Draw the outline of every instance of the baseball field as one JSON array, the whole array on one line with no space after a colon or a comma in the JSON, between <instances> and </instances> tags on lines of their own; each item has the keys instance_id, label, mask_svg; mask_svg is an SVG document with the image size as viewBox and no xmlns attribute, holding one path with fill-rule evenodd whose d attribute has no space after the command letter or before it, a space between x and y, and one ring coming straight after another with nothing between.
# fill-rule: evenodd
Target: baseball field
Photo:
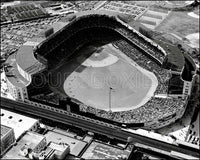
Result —
<instances>
[{"instance_id":1,"label":"baseball field","mask_svg":"<svg viewBox=\"0 0 200 160\"><path fill-rule=\"evenodd\" d=\"M156 89L158 82L156 76L152 73L144 69L139 66L133 61L123 53L119 50L112 46L112 44L108 44L100 47L89 46L79 51L79 56L74 57L71 61L67 63L60 68L57 69L57 72L61 73L61 79L65 79L60 81L63 86L60 86L61 90L65 92L68 96L81 102L92 107L108 111L110 108L112 112L119 111L123 111L133 109L139 107L147 102L153 95ZM90 49L90 55L88 53Z\"/></svg>"}]
</instances>

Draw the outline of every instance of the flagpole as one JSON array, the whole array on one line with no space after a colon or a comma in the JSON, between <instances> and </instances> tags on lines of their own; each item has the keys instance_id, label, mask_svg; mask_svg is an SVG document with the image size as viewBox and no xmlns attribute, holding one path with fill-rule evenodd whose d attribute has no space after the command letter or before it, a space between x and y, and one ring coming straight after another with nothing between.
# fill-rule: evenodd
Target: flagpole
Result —
<instances>
[{"instance_id":1,"label":"flagpole","mask_svg":"<svg viewBox=\"0 0 200 160\"><path fill-rule=\"evenodd\" d=\"M111 92L112 88L110 86L109 88L109 112L111 112Z\"/></svg>"}]
</instances>

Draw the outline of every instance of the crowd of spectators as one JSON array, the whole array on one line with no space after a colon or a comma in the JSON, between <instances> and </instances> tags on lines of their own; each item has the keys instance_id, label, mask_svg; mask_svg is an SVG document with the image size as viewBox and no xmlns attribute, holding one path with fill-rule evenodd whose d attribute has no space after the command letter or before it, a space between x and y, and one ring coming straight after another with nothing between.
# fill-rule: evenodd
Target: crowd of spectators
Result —
<instances>
[{"instance_id":1,"label":"crowd of spectators","mask_svg":"<svg viewBox=\"0 0 200 160\"><path fill-rule=\"evenodd\" d=\"M103 15L99 15L99 19L97 15L90 15L84 17L78 18L68 25L66 29L62 31L62 34L55 35L53 39L48 39L50 40L46 42L38 49L38 53L42 55L46 58L50 58L50 59L54 58L59 60L61 56L62 57L65 56L70 55L76 50L80 47L79 46L84 44L95 39L99 39L99 40L103 38L102 34L106 35L102 33L102 31L107 33L108 34L112 33L106 29L100 29L103 28L108 28L112 29L116 27L120 24L113 19ZM62 49L64 49L63 44L65 47L65 43L68 46L64 56L61 50ZM79 32L79 35L75 36L75 35ZM54 44L56 45L51 45Z\"/></svg>"},{"instance_id":2,"label":"crowd of spectators","mask_svg":"<svg viewBox=\"0 0 200 160\"><path fill-rule=\"evenodd\" d=\"M139 108L128 111L118 112L109 112L102 110L89 106L84 105L80 105L80 110L84 112L87 112L95 114L98 116L120 122L125 123L138 123L149 122L155 120L161 119L164 117L166 117L176 113L178 111L184 107L184 103L183 100L179 99L167 98L160 98L152 97L151 100L144 105ZM167 94L168 90L168 81L170 78L170 72L162 68L151 58L145 54L140 50L132 45L126 41L122 40L120 40L113 43L114 45L128 56L137 63L141 66L148 70L153 72L157 77L159 82L158 86L155 92L155 94ZM131 37L130 35L130 39L132 39ZM135 34L134 39L136 36ZM160 55L163 56L164 58L164 55ZM157 53L160 54L162 53Z\"/></svg>"},{"instance_id":3,"label":"crowd of spectators","mask_svg":"<svg viewBox=\"0 0 200 160\"><path fill-rule=\"evenodd\" d=\"M124 26L119 23L113 18L108 18L107 16L101 15L100 14L99 18L95 15L89 15L88 17L82 18L78 18L73 22L69 24L67 28L63 31L62 35L58 35L53 38L55 39L51 39L40 47L39 51L41 55L42 54L44 53L48 56L49 53L57 48L63 48L61 47L57 47L59 46L65 41L77 33L86 28L98 27L102 27L114 30L124 36L131 42L138 46L145 51L145 52L158 61L162 64L165 58L165 56L157 47L152 45L148 42L142 37L138 36L138 34L134 33L130 30L129 30ZM75 46L73 47L76 48L76 44L79 41L75 39L71 45L70 48L74 48L71 46ZM95 37L99 38L98 37L97 35L89 36L85 34L85 36L92 38ZM52 41L54 41L53 43L57 45L52 45ZM97 34L97 33L98 32L94 33Z\"/></svg>"},{"instance_id":4,"label":"crowd of spectators","mask_svg":"<svg viewBox=\"0 0 200 160\"><path fill-rule=\"evenodd\" d=\"M117 30L121 34L129 38L129 40L120 40L113 43L116 47L122 51L139 65L148 70L154 73L158 77L159 84L156 90L155 94L167 94L168 88L168 81L170 78L170 72L162 68L161 68L159 64L155 62L155 57L162 59L165 55L147 42L145 42L143 47L148 48L154 56L148 56L148 54L145 54L146 50L141 49L141 42L146 41L141 38L135 33L130 32L122 28L117 27L114 21L111 25L111 20L102 18L98 20L96 16L90 17L90 21L86 20L76 22L76 25L69 25L65 32L68 34L64 34L53 39L54 43L59 44L59 47L54 46L49 53L45 51L45 48L49 50L49 46L51 42L46 43L45 46L41 47L41 53L48 53L45 58L50 58L54 60L54 63L56 57L52 58L54 54L58 57L63 56L62 52L69 55L77 50L78 46L88 42L95 39L95 37L101 39L105 37L105 33L99 32L103 30L95 30L91 31L88 26L92 26L102 24L108 27ZM180 99L164 98L160 98L152 97L151 100L144 105L139 108L128 111L116 112L108 112L89 106L84 105L80 105L81 112L82 111L93 113L101 117L114 120L119 122L134 123L148 122L172 115L184 105L183 101ZM82 28L79 26L82 26L89 29L81 31ZM134 41L135 46L130 42ZM78 36L75 36L77 32L79 32Z\"/></svg>"},{"instance_id":5,"label":"crowd of spectators","mask_svg":"<svg viewBox=\"0 0 200 160\"><path fill-rule=\"evenodd\" d=\"M126 123L144 123L157 121L168 117L174 114L175 114L182 109L183 109L184 105L184 101L182 99L170 98L160 98L152 97L146 104L138 108L127 111L117 112L109 112L96 108L89 106L83 105L85 104L80 105L80 110L83 112L87 112L95 114L97 116L107 119L113 120L117 122Z\"/></svg>"},{"instance_id":6,"label":"crowd of spectators","mask_svg":"<svg viewBox=\"0 0 200 160\"><path fill-rule=\"evenodd\" d=\"M144 54L138 49L134 47L127 42L123 40L122 40L112 43L116 46L124 53L137 63L137 64L150 71L154 73L156 76L158 80L158 86L156 90L155 94L167 94L168 90L168 82L170 78L170 72L162 68L156 63L149 58L149 57Z\"/></svg>"},{"instance_id":7,"label":"crowd of spectators","mask_svg":"<svg viewBox=\"0 0 200 160\"><path fill-rule=\"evenodd\" d=\"M87 112L95 114L98 116L108 119L112 119L112 120L124 123L139 123L148 122L160 119L173 115L184 107L184 102L182 99L170 98L160 98L152 97L147 103L139 108L128 111L116 112L109 112L102 110L89 106L84 105L80 105L80 110L84 112ZM113 43L114 45L115 46L123 52L133 60L139 65L148 70L152 72L157 76L158 80L158 86L155 92L155 96L157 94L167 94L168 90L168 82L170 78L170 72L162 68L151 58L145 54L141 50L124 40L120 40ZM132 39L131 36L130 39ZM135 35L134 38L136 37Z\"/></svg>"},{"instance_id":8,"label":"crowd of spectators","mask_svg":"<svg viewBox=\"0 0 200 160\"><path fill-rule=\"evenodd\" d=\"M152 121L164 117L166 117L174 113L184 105L183 101L179 99L163 98L158 98L152 97L152 99L144 105L142 107L128 111L118 112L108 112L88 106L80 105L80 109L83 111L94 113L98 116L110 119L121 122L132 123L138 123ZM17 48L26 41L30 38L38 34L46 25L50 25L60 19L58 15L57 17L46 18L29 22L23 22L16 24L11 24L3 27L2 37L3 47L7 46L7 44L12 47L12 44ZM158 78L159 84L156 91L156 94L167 93L167 82L171 75L165 70L161 68L158 64L151 60L148 56L144 54L138 49L134 47L127 42L123 40L124 41L118 41L114 43L123 52L141 66L155 73ZM148 52L152 57L162 61L166 57L157 48L151 45L144 39L132 31L121 28L116 27L115 21L106 18L104 19L99 19L98 23L95 23L94 19L97 19L94 15L93 20L87 21L88 20L82 21L79 23L85 27L93 25L97 25L102 24L108 27L113 28L121 34L125 35L128 39L128 40L136 45L145 52ZM83 44L83 42L88 42L85 40L91 40L91 37L94 37L93 31L89 33L87 33L87 37L81 38L85 36L77 36L73 41L69 40L74 43L70 43L72 46L68 48L68 52L74 52L80 44ZM80 30L80 25L71 25L66 31L68 34L63 33L59 38L58 42L64 38L66 41L63 45L67 44L67 36L69 33L74 34ZM50 50L48 45L56 44L57 39L53 39L51 43L47 44L47 49ZM46 98L49 100L54 99L50 96ZM63 47L58 47L59 49L63 49ZM53 51L59 53L56 49ZM96 38L97 38L101 35L99 34ZM56 56L60 57L58 54Z\"/></svg>"},{"instance_id":9,"label":"crowd of spectators","mask_svg":"<svg viewBox=\"0 0 200 160\"><path fill-rule=\"evenodd\" d=\"M149 54L151 56L155 59L156 59L162 64L165 58L165 54L159 49L158 50L158 46L154 46L150 44L151 43L147 41L147 40L140 36L138 36L138 34L133 32L130 30L125 29L121 28L116 28L116 32L117 31L123 35L125 35L129 41L133 43L145 51L145 53Z\"/></svg>"}]
</instances>

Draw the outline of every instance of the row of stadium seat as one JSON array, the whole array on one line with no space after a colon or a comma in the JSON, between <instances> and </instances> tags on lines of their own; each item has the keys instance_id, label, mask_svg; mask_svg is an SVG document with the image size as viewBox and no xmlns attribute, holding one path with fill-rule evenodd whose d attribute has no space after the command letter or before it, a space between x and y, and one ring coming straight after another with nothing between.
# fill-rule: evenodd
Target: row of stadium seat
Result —
<instances>
[{"instance_id":1,"label":"row of stadium seat","mask_svg":"<svg viewBox=\"0 0 200 160\"><path fill-rule=\"evenodd\" d=\"M92 43L95 41L103 42L104 41L108 41L114 39L114 37L117 37L116 32L113 31L103 30L100 28L91 28L89 29L80 31L77 36L76 34L70 37L69 39L65 39L65 41L63 42L57 47L52 51L49 54L45 55L45 58L52 64L58 65L59 64L61 60L66 59L76 52L77 50L83 46L88 43ZM55 65L51 65L51 68L55 67L53 66Z\"/></svg>"},{"instance_id":2,"label":"row of stadium seat","mask_svg":"<svg viewBox=\"0 0 200 160\"><path fill-rule=\"evenodd\" d=\"M158 98L152 97L150 101L149 101L144 105L139 108L130 110L129 111L115 112L107 112L103 110L99 109L89 106L82 104L80 105L80 109L83 113L84 112L92 113L98 116L106 119L110 119L118 122L125 123L144 123L157 121L164 118L177 113L179 110L184 108L184 103L182 99L164 98Z\"/></svg>"},{"instance_id":3,"label":"row of stadium seat","mask_svg":"<svg viewBox=\"0 0 200 160\"><path fill-rule=\"evenodd\" d=\"M155 93L158 94L167 94L168 88L168 81L170 77L170 73L166 70L162 68L156 63L143 54L142 55L141 51L136 48L135 48L125 41L123 41L121 40L114 43L115 45L119 47L119 49L123 52L133 60L139 65L148 70L152 72L156 75L159 82L159 84Z\"/></svg>"},{"instance_id":4,"label":"row of stadium seat","mask_svg":"<svg viewBox=\"0 0 200 160\"><path fill-rule=\"evenodd\" d=\"M126 28L119 23L112 17L109 18L105 15L99 15L99 17L98 19L96 15L89 15L89 16L78 18L72 22L63 30L62 29L62 34L58 34L53 38L49 40L44 44L40 47L40 54L48 54L64 41L82 30L87 28L98 27L103 27L113 29L125 36L127 37L137 45L143 48L154 57L162 62L164 61L165 57L161 51L156 47L151 45L144 39ZM51 45L53 41L58 43L55 44L57 45Z\"/></svg>"},{"instance_id":5,"label":"row of stadium seat","mask_svg":"<svg viewBox=\"0 0 200 160\"><path fill-rule=\"evenodd\" d=\"M83 18L84 17L77 18L72 22L65 27L61 32L61 34L59 33L55 35L54 36L54 37L50 39L40 47L39 52L44 56L49 53L57 47L67 39L79 32L79 31L87 28L98 27L114 28L118 26L116 25L120 25L113 19L109 19L105 16L101 15L100 18L97 18L97 17L93 15L94 16L92 16L91 15L87 17L87 16ZM54 44L56 45L51 45Z\"/></svg>"},{"instance_id":6,"label":"row of stadium seat","mask_svg":"<svg viewBox=\"0 0 200 160\"><path fill-rule=\"evenodd\" d=\"M143 38L139 36L135 33L132 32L128 30L126 30L122 28L117 28L117 31L121 32L123 34L128 38L134 43L138 46L142 48L147 52L154 58L158 59L162 64L165 58L165 54L164 56L163 54L157 47L150 45L150 43Z\"/></svg>"},{"instance_id":7,"label":"row of stadium seat","mask_svg":"<svg viewBox=\"0 0 200 160\"><path fill-rule=\"evenodd\" d=\"M176 113L184 108L184 100L175 98L160 98L152 97L147 103L139 108L127 111L117 112L108 112L89 106L83 105L85 104L80 105L80 110L84 112L87 112L92 113L100 117L108 119L111 119L118 122L125 123L142 123L158 121L159 119L163 119L163 117L168 117L168 116L176 114ZM164 69L163 69L156 63L152 61L139 50L123 40L120 40L113 43L116 46L123 52L141 66L149 70L154 72L158 78L159 84L156 90L155 94L162 94L162 93L166 94L168 90L168 83L167 83L170 77L170 75L168 71Z\"/></svg>"},{"instance_id":8,"label":"row of stadium seat","mask_svg":"<svg viewBox=\"0 0 200 160\"><path fill-rule=\"evenodd\" d=\"M48 59L48 61L57 65L61 59L66 58L72 55L78 48L91 41L100 40L111 32L101 28L108 28L114 30L128 38L140 47L134 47L124 40L115 42L115 45L123 52L141 66L155 73L158 78L159 84L156 91L156 94L164 93L166 94L168 89L167 87L167 83L170 77L170 75L167 70L162 69L161 67L146 55L144 50L138 48L144 48L154 57L162 61L164 60L165 56L155 47L151 45L144 39L139 36L131 31L128 30L113 19L109 19L105 16L98 16L90 16L75 20L65 28L59 34L55 35L49 40L42 44L38 50L39 53ZM151 100L141 107L130 111L117 112L111 113L88 106L82 105L80 107L82 111L94 113L99 116L121 122L132 123L139 123L152 121L160 119L164 116L167 116L173 114L178 110L184 106L183 100L179 99L163 98L157 98L153 97ZM143 46L140 45L143 43Z\"/></svg>"}]
</instances>

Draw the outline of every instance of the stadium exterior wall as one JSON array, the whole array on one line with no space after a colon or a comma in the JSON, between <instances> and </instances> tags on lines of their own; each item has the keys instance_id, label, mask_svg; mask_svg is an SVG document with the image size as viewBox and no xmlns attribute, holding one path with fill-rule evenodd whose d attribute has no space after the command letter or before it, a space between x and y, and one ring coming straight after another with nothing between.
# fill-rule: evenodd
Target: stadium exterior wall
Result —
<instances>
[{"instance_id":1,"label":"stadium exterior wall","mask_svg":"<svg viewBox=\"0 0 200 160\"><path fill-rule=\"evenodd\" d=\"M24 101L26 99L28 99L27 87L19 87L15 86L12 82L10 82L9 78L6 77L7 86L10 94L11 94L14 99Z\"/></svg>"},{"instance_id":2,"label":"stadium exterior wall","mask_svg":"<svg viewBox=\"0 0 200 160\"><path fill-rule=\"evenodd\" d=\"M170 115L173 117L166 117L166 121L165 118L161 123L159 120L154 122L147 122L144 124L144 128L151 129L155 129L163 127L170 124L174 122L181 117L184 113L187 105L184 106L184 107L180 109L179 113L174 114L176 115ZM10 93L12 94L15 99L20 100L27 102L28 98L29 98L27 92L27 86L21 87L22 88L15 86L12 82L11 83L7 77L7 82ZM141 34L120 20L119 19L115 19L119 22L125 26L130 30L138 34L141 36L153 45L159 48L160 51L165 55L167 55L167 53L159 46L145 37ZM31 76L34 74L32 73L27 72L24 70L17 64L17 68L21 75L25 78L31 83ZM184 88L183 95L184 93L186 97L191 94L192 82L185 82L184 85L185 86ZM30 104L37 105L43 106L45 105L34 103L34 102ZM38 70L35 70L34 73L41 71L38 67ZM61 31L58 33L62 33ZM51 36L49 37L53 37L55 36ZM44 42L45 41L41 42L44 43ZM33 51L32 54L34 54ZM155 56L154 59L156 59ZM161 62L160 62L161 64L163 63ZM186 91L188 90L189 92ZM28 102L30 103L30 101ZM46 105L45 107L47 107Z\"/></svg>"},{"instance_id":3,"label":"stadium exterior wall","mask_svg":"<svg viewBox=\"0 0 200 160\"><path fill-rule=\"evenodd\" d=\"M162 120L162 122L158 120L158 121L149 122L145 123L145 124L144 128L149 130L162 128L175 122L183 116L187 107L189 97L187 95L186 100L187 98L186 103L183 108L179 109L179 111L174 114L176 115L172 115L168 117L165 120L165 117L159 120Z\"/></svg>"},{"instance_id":4,"label":"stadium exterior wall","mask_svg":"<svg viewBox=\"0 0 200 160\"><path fill-rule=\"evenodd\" d=\"M27 72L22 69L18 64L17 62L17 68L19 72L24 78L30 82L31 82L31 75Z\"/></svg>"}]
</instances>

